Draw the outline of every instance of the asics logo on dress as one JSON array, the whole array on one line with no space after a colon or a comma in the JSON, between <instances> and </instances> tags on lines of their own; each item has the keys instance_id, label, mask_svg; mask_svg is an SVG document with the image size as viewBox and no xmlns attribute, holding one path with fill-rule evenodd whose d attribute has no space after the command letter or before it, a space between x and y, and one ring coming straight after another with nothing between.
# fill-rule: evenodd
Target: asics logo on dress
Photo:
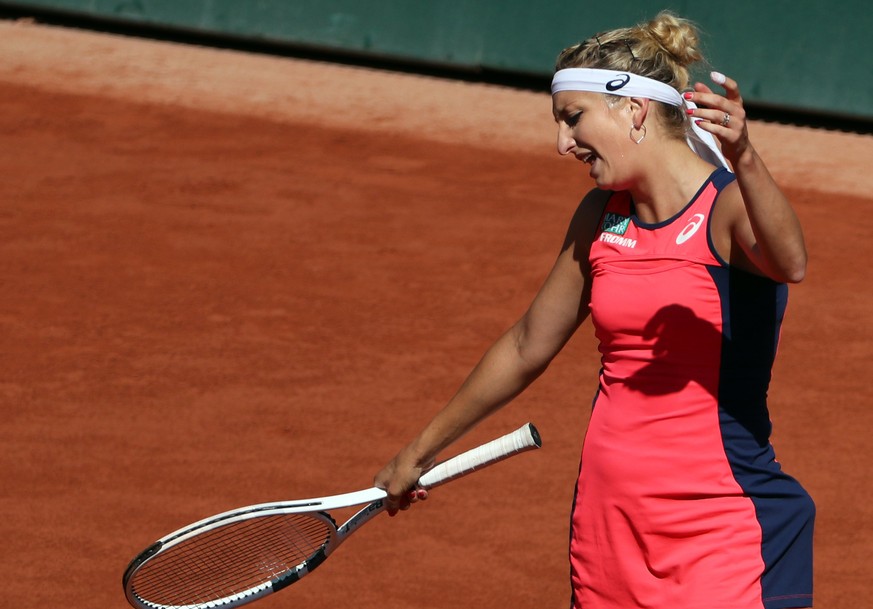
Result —
<instances>
[{"instance_id":1,"label":"asics logo on dress","mask_svg":"<svg viewBox=\"0 0 873 609\"><path fill-rule=\"evenodd\" d=\"M696 213L689 222L676 238L676 244L680 245L684 243L696 233L705 219L704 214Z\"/></svg>"}]
</instances>

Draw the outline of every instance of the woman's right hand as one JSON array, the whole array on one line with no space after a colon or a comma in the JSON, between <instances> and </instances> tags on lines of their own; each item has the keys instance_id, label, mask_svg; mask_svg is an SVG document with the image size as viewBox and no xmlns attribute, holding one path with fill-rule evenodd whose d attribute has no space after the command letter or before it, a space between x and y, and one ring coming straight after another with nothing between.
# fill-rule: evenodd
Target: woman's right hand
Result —
<instances>
[{"instance_id":1,"label":"woman's right hand","mask_svg":"<svg viewBox=\"0 0 873 609\"><path fill-rule=\"evenodd\" d=\"M412 503L427 499L428 494L426 490L417 487L417 483L422 474L426 472L432 464L425 467L416 464L416 460L412 458L408 446L391 460L374 478L374 485L387 491L386 508L389 516L395 516L399 510L408 510Z\"/></svg>"}]
</instances>

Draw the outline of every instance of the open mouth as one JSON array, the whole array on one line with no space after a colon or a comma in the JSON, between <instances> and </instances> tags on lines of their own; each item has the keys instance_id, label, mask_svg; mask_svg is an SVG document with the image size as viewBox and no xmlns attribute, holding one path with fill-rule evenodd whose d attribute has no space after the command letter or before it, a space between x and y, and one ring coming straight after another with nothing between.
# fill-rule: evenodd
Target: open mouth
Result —
<instances>
[{"instance_id":1,"label":"open mouth","mask_svg":"<svg viewBox=\"0 0 873 609\"><path fill-rule=\"evenodd\" d=\"M583 154L577 154L577 158L582 162L590 165L594 163L594 161L599 157L593 152L588 152Z\"/></svg>"}]
</instances>

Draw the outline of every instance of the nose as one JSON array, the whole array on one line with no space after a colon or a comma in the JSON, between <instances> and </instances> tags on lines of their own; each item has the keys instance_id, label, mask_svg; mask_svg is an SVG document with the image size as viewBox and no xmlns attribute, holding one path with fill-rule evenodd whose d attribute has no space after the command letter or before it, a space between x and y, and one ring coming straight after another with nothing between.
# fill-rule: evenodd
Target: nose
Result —
<instances>
[{"instance_id":1,"label":"nose","mask_svg":"<svg viewBox=\"0 0 873 609\"><path fill-rule=\"evenodd\" d=\"M559 155L564 156L571 153L576 146L576 142L572 135L572 132L568 126L560 122L558 126L557 143L557 151Z\"/></svg>"}]
</instances>

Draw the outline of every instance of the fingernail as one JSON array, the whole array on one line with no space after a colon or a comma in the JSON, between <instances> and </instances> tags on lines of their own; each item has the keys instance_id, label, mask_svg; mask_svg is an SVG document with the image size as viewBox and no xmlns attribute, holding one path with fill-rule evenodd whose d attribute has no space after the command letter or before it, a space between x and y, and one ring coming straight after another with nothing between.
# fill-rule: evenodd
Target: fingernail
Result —
<instances>
[{"instance_id":1,"label":"fingernail","mask_svg":"<svg viewBox=\"0 0 873 609\"><path fill-rule=\"evenodd\" d=\"M686 112L689 115L693 115L694 113L694 109L692 108L688 108L687 107Z\"/></svg>"},{"instance_id":2,"label":"fingernail","mask_svg":"<svg viewBox=\"0 0 873 609\"><path fill-rule=\"evenodd\" d=\"M723 85L726 81L725 75L721 73L713 70L710 74L711 80L715 83L719 85Z\"/></svg>"},{"instance_id":3,"label":"fingernail","mask_svg":"<svg viewBox=\"0 0 873 609\"><path fill-rule=\"evenodd\" d=\"M693 97L693 93L691 92L685 92L683 95L683 97L687 100L691 100Z\"/></svg>"}]
</instances>

